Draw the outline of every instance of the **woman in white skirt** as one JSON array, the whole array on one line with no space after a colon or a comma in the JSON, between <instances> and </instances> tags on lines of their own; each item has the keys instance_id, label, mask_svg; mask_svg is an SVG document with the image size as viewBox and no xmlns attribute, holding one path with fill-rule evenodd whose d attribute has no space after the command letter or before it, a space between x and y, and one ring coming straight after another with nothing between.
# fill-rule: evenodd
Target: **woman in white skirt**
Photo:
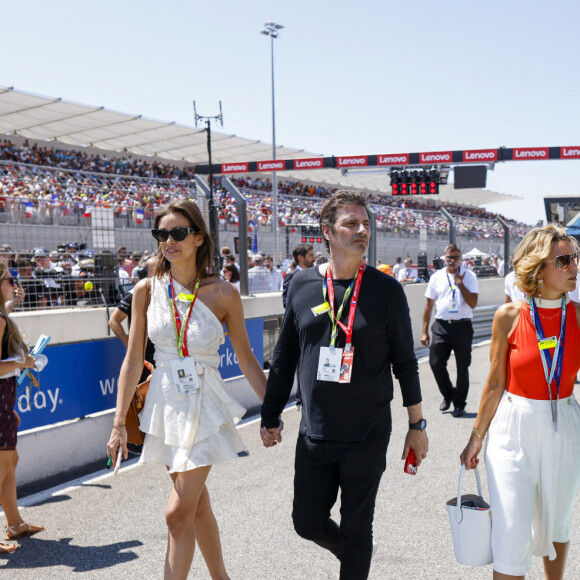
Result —
<instances>
[{"instance_id":1,"label":"woman in white skirt","mask_svg":"<svg viewBox=\"0 0 580 580\"><path fill-rule=\"evenodd\" d=\"M575 379L580 367L580 307L569 300L567 293L575 290L579 245L562 227L551 224L529 231L517 248L514 260L516 284L528 297L505 305L498 309L493 322L491 348L491 366L470 440L459 458L468 469L477 467L484 438L488 435L485 454L492 518L493 579L524 578L531 567L532 553L543 558L545 577L549 580L563 579L569 544L573 505L580 482L580 408L573 395Z\"/></svg>"},{"instance_id":2,"label":"woman in white skirt","mask_svg":"<svg viewBox=\"0 0 580 580\"><path fill-rule=\"evenodd\" d=\"M234 424L246 411L226 393L218 370L219 362L218 348L224 341L223 323L226 328L242 371L262 402L265 392L266 378L251 349L246 331L240 295L234 286L209 274L213 250L213 243L198 207L190 201L177 201L163 208L155 217L153 233L159 248L153 276L138 283L135 289L128 350L120 372L116 411L111 437L107 446L108 454L115 462L119 446L127 459L127 438L125 418L142 369L146 330L155 347L155 366L144 409L140 415L141 429L146 435L140 462L161 464L167 467L174 485L166 511L168 538L164 578L169 579L185 579L188 575L197 541L212 579L228 579L222 554L218 527L211 507L206 481L212 465L233 459L245 448Z\"/></svg>"}]
</instances>

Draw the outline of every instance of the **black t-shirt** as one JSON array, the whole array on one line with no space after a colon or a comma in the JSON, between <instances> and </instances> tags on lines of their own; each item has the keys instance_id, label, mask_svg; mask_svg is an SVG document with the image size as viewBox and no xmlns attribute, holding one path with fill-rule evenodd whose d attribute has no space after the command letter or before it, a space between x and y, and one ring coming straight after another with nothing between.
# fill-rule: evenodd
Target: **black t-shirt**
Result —
<instances>
[{"instance_id":1,"label":"black t-shirt","mask_svg":"<svg viewBox=\"0 0 580 580\"><path fill-rule=\"evenodd\" d=\"M291 282L286 311L269 375L267 392L262 409L262 424L269 428L278 427L278 418L289 398L297 363L300 358L299 376L302 404L302 417L300 433L318 439L341 441L362 441L370 434L389 433L391 428L390 403L393 397L393 383L391 368L399 381L405 406L417 404L421 399L417 360L414 353L411 323L407 301L402 286L396 280L368 266L363 275L354 323L353 338L354 358L351 382L347 384L317 380L320 346L330 346L331 323L328 312L315 317L311 309L323 303L323 277L318 268L314 267L296 273ZM336 313L352 280L335 280L334 284ZM344 348L346 334L340 329L335 346ZM350 303L350 298L343 308L341 320L346 326Z\"/></svg>"}]
</instances>

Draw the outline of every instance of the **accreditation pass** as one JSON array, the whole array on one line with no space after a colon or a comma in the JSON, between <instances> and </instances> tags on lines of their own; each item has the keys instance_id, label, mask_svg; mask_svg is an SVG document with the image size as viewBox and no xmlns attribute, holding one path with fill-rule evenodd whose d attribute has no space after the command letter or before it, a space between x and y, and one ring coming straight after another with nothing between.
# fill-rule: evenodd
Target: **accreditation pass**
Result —
<instances>
[{"instance_id":1,"label":"accreditation pass","mask_svg":"<svg viewBox=\"0 0 580 580\"><path fill-rule=\"evenodd\" d=\"M199 381L194 360L190 355L182 358L171 360L171 366L172 376L175 387L178 393L192 395L196 393L199 387Z\"/></svg>"}]
</instances>

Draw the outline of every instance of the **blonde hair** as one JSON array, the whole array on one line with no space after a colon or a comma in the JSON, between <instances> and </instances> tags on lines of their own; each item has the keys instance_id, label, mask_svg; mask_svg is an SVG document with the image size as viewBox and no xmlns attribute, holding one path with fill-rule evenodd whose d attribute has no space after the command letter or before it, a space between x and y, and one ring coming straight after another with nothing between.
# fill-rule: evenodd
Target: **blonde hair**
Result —
<instances>
[{"instance_id":1,"label":"blonde hair","mask_svg":"<svg viewBox=\"0 0 580 580\"><path fill-rule=\"evenodd\" d=\"M0 291L0 316L5 320L6 324L4 332L8 337L7 353L2 353L4 358L16 356L22 353L27 353L28 349L22 338L18 329L14 322L10 318L7 313L5 307L5 299ZM0 283L4 280L8 272L8 268L4 263L0 263Z\"/></svg>"},{"instance_id":2,"label":"blonde hair","mask_svg":"<svg viewBox=\"0 0 580 580\"><path fill-rule=\"evenodd\" d=\"M566 229L558 224L548 224L548 225L530 230L524 237L516 249L513 262L515 274L515 285L529 296L535 296L538 291L538 281L545 266L545 261L549 258L552 251L552 243L562 241L572 244L573 252L578 252L580 248L575 238L567 234Z\"/></svg>"}]
</instances>

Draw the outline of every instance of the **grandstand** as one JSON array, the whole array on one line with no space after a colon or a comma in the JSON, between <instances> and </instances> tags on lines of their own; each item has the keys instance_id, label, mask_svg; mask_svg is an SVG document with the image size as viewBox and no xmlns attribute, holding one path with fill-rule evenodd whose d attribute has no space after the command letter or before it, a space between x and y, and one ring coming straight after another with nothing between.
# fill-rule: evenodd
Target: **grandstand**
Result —
<instances>
[{"instance_id":1,"label":"grandstand","mask_svg":"<svg viewBox=\"0 0 580 580\"><path fill-rule=\"evenodd\" d=\"M88 155L103 155L104 151L123 156L129 155L134 162L152 162L152 158L184 168L207 163L206 136L204 131L191 127L112 111L102 107L89 106L31 94L0 86L0 134L10 135L10 140L20 145L15 139L20 137L65 151L77 149ZM327 188L349 188L375 192L380 195L391 193L387 174L374 172L344 174L332 168L315 171L288 171L279 173L281 178ZM222 163L268 159L271 155L271 145L257 141L212 131L212 157L214 163ZM518 199L512 196L476 189L454 190L451 185L441 185L439 197L440 201L474 206ZM276 159L306 158L316 157L322 154L279 146L276 150Z\"/></svg>"},{"instance_id":2,"label":"grandstand","mask_svg":"<svg viewBox=\"0 0 580 580\"><path fill-rule=\"evenodd\" d=\"M0 241L13 265L30 258L29 252L39 248L54 252L52 263L57 266L63 257L55 250L72 241L80 245L94 263L83 274L94 279L107 292L92 304L115 301L115 253L118 245L142 252L154 252L156 245L150 234L153 215L160 206L174 199L191 199L203 206L206 201L195 183L195 164L206 162L205 133L190 128L136 117L0 88L0 161ZM282 172L278 181L278 218L284 240L282 253L275 258L279 264L302 239L302 226L317 226L320 209L334 191L346 186L366 191L377 218L377 259L392 263L397 255L419 255L428 239L430 259L440 254L449 238L449 224L439 211L442 207L454 216L458 241L468 249L475 243L490 254L503 254L503 231L493 214L474 204L450 202L449 186L442 186L440 196L399 198L385 195L387 178L383 175L372 190L365 185L378 174L345 176L336 170L327 170L334 179L326 184L324 169L315 183L310 172ZM272 182L261 173L229 177L245 197L253 249L274 254ZM214 189L218 210L221 244L234 248L239 238L238 205L222 185L223 176L216 176ZM214 160L261 159L268 149L265 145L232 136L213 134ZM64 282L53 282L67 291L49 293L49 307L77 305L71 289L78 286L67 270ZM510 236L515 244L530 227L509 220ZM280 155L289 158L313 155L307 152L281 148ZM486 192L486 204L503 196ZM465 202L470 200L469 190L460 190ZM325 254L324 244L317 242L314 249ZM475 190L480 203L482 190ZM299 180L303 173L309 179Z\"/></svg>"}]
</instances>

